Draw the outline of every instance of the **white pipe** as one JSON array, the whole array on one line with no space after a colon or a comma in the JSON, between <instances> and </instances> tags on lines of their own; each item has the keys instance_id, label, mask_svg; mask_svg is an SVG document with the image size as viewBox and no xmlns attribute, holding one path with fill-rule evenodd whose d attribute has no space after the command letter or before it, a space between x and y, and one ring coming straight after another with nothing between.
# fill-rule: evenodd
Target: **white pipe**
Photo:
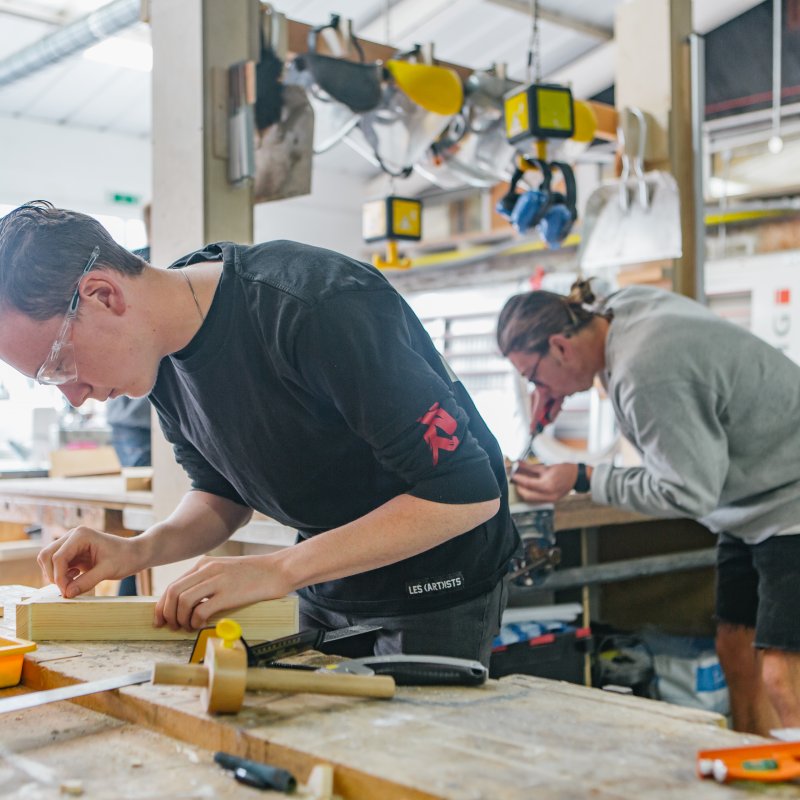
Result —
<instances>
[{"instance_id":1,"label":"white pipe","mask_svg":"<svg viewBox=\"0 0 800 800\"><path fill-rule=\"evenodd\" d=\"M780 136L781 109L781 66L782 44L782 0L773 0L773 83L772 87L773 101L772 110L773 136Z\"/></svg>"},{"instance_id":2,"label":"white pipe","mask_svg":"<svg viewBox=\"0 0 800 800\"><path fill-rule=\"evenodd\" d=\"M117 32L132 25L140 19L140 0L116 0L108 4L3 59L0 63L0 88L21 79L25 78L82 50L97 42L107 38Z\"/></svg>"}]
</instances>

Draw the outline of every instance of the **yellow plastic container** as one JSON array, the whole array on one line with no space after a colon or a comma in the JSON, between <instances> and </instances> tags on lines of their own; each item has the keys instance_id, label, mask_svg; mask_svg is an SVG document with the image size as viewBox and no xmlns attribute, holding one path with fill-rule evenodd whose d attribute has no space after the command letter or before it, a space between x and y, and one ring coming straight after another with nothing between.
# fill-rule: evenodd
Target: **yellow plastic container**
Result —
<instances>
[{"instance_id":1,"label":"yellow plastic container","mask_svg":"<svg viewBox=\"0 0 800 800\"><path fill-rule=\"evenodd\" d=\"M22 639L0 637L0 688L5 688L17 685L20 681L24 654L35 650L37 646L34 642Z\"/></svg>"}]
</instances>

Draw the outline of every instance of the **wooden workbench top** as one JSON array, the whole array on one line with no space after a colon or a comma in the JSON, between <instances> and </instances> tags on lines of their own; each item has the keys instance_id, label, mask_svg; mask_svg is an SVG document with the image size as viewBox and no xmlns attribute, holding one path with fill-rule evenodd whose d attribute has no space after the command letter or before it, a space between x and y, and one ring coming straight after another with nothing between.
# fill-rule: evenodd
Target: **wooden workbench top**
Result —
<instances>
[{"instance_id":1,"label":"wooden workbench top","mask_svg":"<svg viewBox=\"0 0 800 800\"><path fill-rule=\"evenodd\" d=\"M0 795L6 800L64 800L70 796L65 790L70 786L92 800L136 798L143 800L190 798L253 800L260 796L256 791L242 786L213 762L213 752L180 742L142 727L66 702L62 702L28 710L23 714L11 714L2 721L2 768L0 772Z\"/></svg>"},{"instance_id":2,"label":"wooden workbench top","mask_svg":"<svg viewBox=\"0 0 800 800\"><path fill-rule=\"evenodd\" d=\"M123 475L108 476L63 478L37 478L0 481L0 500L10 497L24 497L87 502L110 508L122 508L133 506L152 507L152 491L126 491Z\"/></svg>"},{"instance_id":3,"label":"wooden workbench top","mask_svg":"<svg viewBox=\"0 0 800 800\"><path fill-rule=\"evenodd\" d=\"M554 526L556 530L563 530L624 524L652 520L653 518L639 513L612 506L603 505L593 502L589 494L580 494L572 492L554 504L532 504L519 502L510 504L511 514L517 515L540 510L554 510Z\"/></svg>"},{"instance_id":4,"label":"wooden workbench top","mask_svg":"<svg viewBox=\"0 0 800 800\"><path fill-rule=\"evenodd\" d=\"M152 491L125 491L123 476L109 476L66 478L38 478L0 481L0 498L7 496L21 496L70 500L92 501L109 506L141 506L148 507L152 505ZM610 506L599 505L593 502L588 494L571 493L555 504L536 504L516 503L511 506L512 513L522 513L539 509L555 509L556 529L576 528L641 521L651 519L644 515Z\"/></svg>"},{"instance_id":5,"label":"wooden workbench top","mask_svg":"<svg viewBox=\"0 0 800 800\"><path fill-rule=\"evenodd\" d=\"M619 799L632 797L718 799L742 797L741 790L696 779L693 764L697 749L741 745L759 740L722 729L718 715L663 703L526 676L511 676L476 688L401 687L392 701L306 695L248 694L243 709L236 716L210 717L203 712L197 688L143 685L83 698L83 705L206 750L225 750L288 768L303 781L316 763L334 764L337 793L349 799L412 800L528 800L532 797ZM69 642L69 646L41 643L39 649L25 658L24 681L30 689L41 689L146 669L156 660L185 662L192 643L136 642ZM763 796L800 797L800 786L764 788ZM149 789L153 796L170 796L157 773ZM86 739L85 757L95 759L90 739ZM17 712L15 720L24 723L31 712Z\"/></svg>"}]
</instances>

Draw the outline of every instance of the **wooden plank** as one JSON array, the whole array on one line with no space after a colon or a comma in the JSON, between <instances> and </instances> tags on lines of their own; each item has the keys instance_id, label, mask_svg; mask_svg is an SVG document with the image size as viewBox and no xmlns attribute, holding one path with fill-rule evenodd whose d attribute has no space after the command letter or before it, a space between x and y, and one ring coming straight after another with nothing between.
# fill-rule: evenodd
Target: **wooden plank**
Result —
<instances>
[{"instance_id":1,"label":"wooden plank","mask_svg":"<svg viewBox=\"0 0 800 800\"><path fill-rule=\"evenodd\" d=\"M148 466L143 467L123 467L122 474L126 491L152 491L153 468Z\"/></svg>"},{"instance_id":2,"label":"wooden plank","mask_svg":"<svg viewBox=\"0 0 800 800\"><path fill-rule=\"evenodd\" d=\"M528 676L513 676L478 687L401 687L392 701L305 695L249 694L239 715L210 717L203 712L198 688L138 686L83 698L81 704L157 730L199 748L223 749L289 769L305 781L313 765L324 762L334 765L334 790L347 800L431 800L528 800L535 795L555 800L589 797L600 800L640 797L656 800L690 797L694 800L734 800L741 797L741 789L698 780L693 771L697 749L731 746L762 740L722 729L719 715ZM113 647L87 642L78 657L66 657L62 649L44 645L26 658L22 677L29 688L46 689L116 673L144 670L155 660L187 661L190 643L118 643ZM764 797L800 797L800 786L765 786L758 791Z\"/></svg>"},{"instance_id":3,"label":"wooden plank","mask_svg":"<svg viewBox=\"0 0 800 800\"><path fill-rule=\"evenodd\" d=\"M43 478L0 481L0 509L4 503L21 498L51 501L60 500L111 509L121 509L133 506L148 508L152 506L152 492L130 492L125 490L122 475L107 476L63 478Z\"/></svg>"},{"instance_id":4,"label":"wooden plank","mask_svg":"<svg viewBox=\"0 0 800 800\"><path fill-rule=\"evenodd\" d=\"M22 540L0 542L0 562L24 559L35 559L41 549L41 544L28 539Z\"/></svg>"},{"instance_id":5,"label":"wooden plank","mask_svg":"<svg viewBox=\"0 0 800 800\"><path fill-rule=\"evenodd\" d=\"M0 792L4 797L50 800L67 798L66 786L80 786L84 798L126 797L131 798L226 798L230 800L253 800L259 796L254 790L237 784L231 775L214 764L212 751L182 744L155 732L69 703L56 703L3 718L3 766L0 782ZM0 697L11 696L19 691L0 692Z\"/></svg>"},{"instance_id":6,"label":"wooden plank","mask_svg":"<svg viewBox=\"0 0 800 800\"><path fill-rule=\"evenodd\" d=\"M596 116L597 122L597 128L595 132L595 138L601 139L607 141L616 141L617 134L618 114L617 110L613 106L595 101L590 100L586 100L593 110Z\"/></svg>"},{"instance_id":7,"label":"wooden plank","mask_svg":"<svg viewBox=\"0 0 800 800\"><path fill-rule=\"evenodd\" d=\"M28 524L14 521L0 521L0 542L22 540L27 539L26 529Z\"/></svg>"},{"instance_id":8,"label":"wooden plank","mask_svg":"<svg viewBox=\"0 0 800 800\"><path fill-rule=\"evenodd\" d=\"M35 641L47 640L60 641L126 641L195 639L196 633L153 627L154 609L157 601L156 597L82 597L73 599L31 599L18 604L16 610L16 636ZM261 641L289 635L298 632L298 601L294 596L280 599L265 601L216 615L211 618L211 625L223 617L233 617L242 626L244 638L250 641Z\"/></svg>"},{"instance_id":9,"label":"wooden plank","mask_svg":"<svg viewBox=\"0 0 800 800\"><path fill-rule=\"evenodd\" d=\"M0 584L6 585L13 584L22 584L34 586L41 586L44 580L36 558L41 548L41 544L27 539L16 541L0 541Z\"/></svg>"},{"instance_id":10,"label":"wooden plank","mask_svg":"<svg viewBox=\"0 0 800 800\"><path fill-rule=\"evenodd\" d=\"M91 476L113 474L119 474L121 469L115 450L110 446L101 446L103 447L72 449L64 448L50 452L50 474L54 477Z\"/></svg>"},{"instance_id":11,"label":"wooden plank","mask_svg":"<svg viewBox=\"0 0 800 800\"><path fill-rule=\"evenodd\" d=\"M653 519L642 514L612 506L601 505L593 502L590 495L573 493L565 497L555 504L554 526L556 530L565 530L588 527L595 527L645 521Z\"/></svg>"}]
</instances>

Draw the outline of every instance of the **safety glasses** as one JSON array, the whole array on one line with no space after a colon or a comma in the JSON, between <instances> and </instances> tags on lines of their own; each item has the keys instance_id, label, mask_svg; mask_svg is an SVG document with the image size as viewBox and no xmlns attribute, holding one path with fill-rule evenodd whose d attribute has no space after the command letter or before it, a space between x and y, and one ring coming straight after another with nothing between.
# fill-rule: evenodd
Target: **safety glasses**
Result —
<instances>
[{"instance_id":1,"label":"safety glasses","mask_svg":"<svg viewBox=\"0 0 800 800\"><path fill-rule=\"evenodd\" d=\"M99 247L95 247L81 273L66 313L58 335L53 344L48 356L37 372L35 378L39 384L57 386L73 382L77 379L77 366L75 358L74 346L70 338L73 324L76 316L80 299L80 285L83 278L93 267L100 253Z\"/></svg>"}]
</instances>

